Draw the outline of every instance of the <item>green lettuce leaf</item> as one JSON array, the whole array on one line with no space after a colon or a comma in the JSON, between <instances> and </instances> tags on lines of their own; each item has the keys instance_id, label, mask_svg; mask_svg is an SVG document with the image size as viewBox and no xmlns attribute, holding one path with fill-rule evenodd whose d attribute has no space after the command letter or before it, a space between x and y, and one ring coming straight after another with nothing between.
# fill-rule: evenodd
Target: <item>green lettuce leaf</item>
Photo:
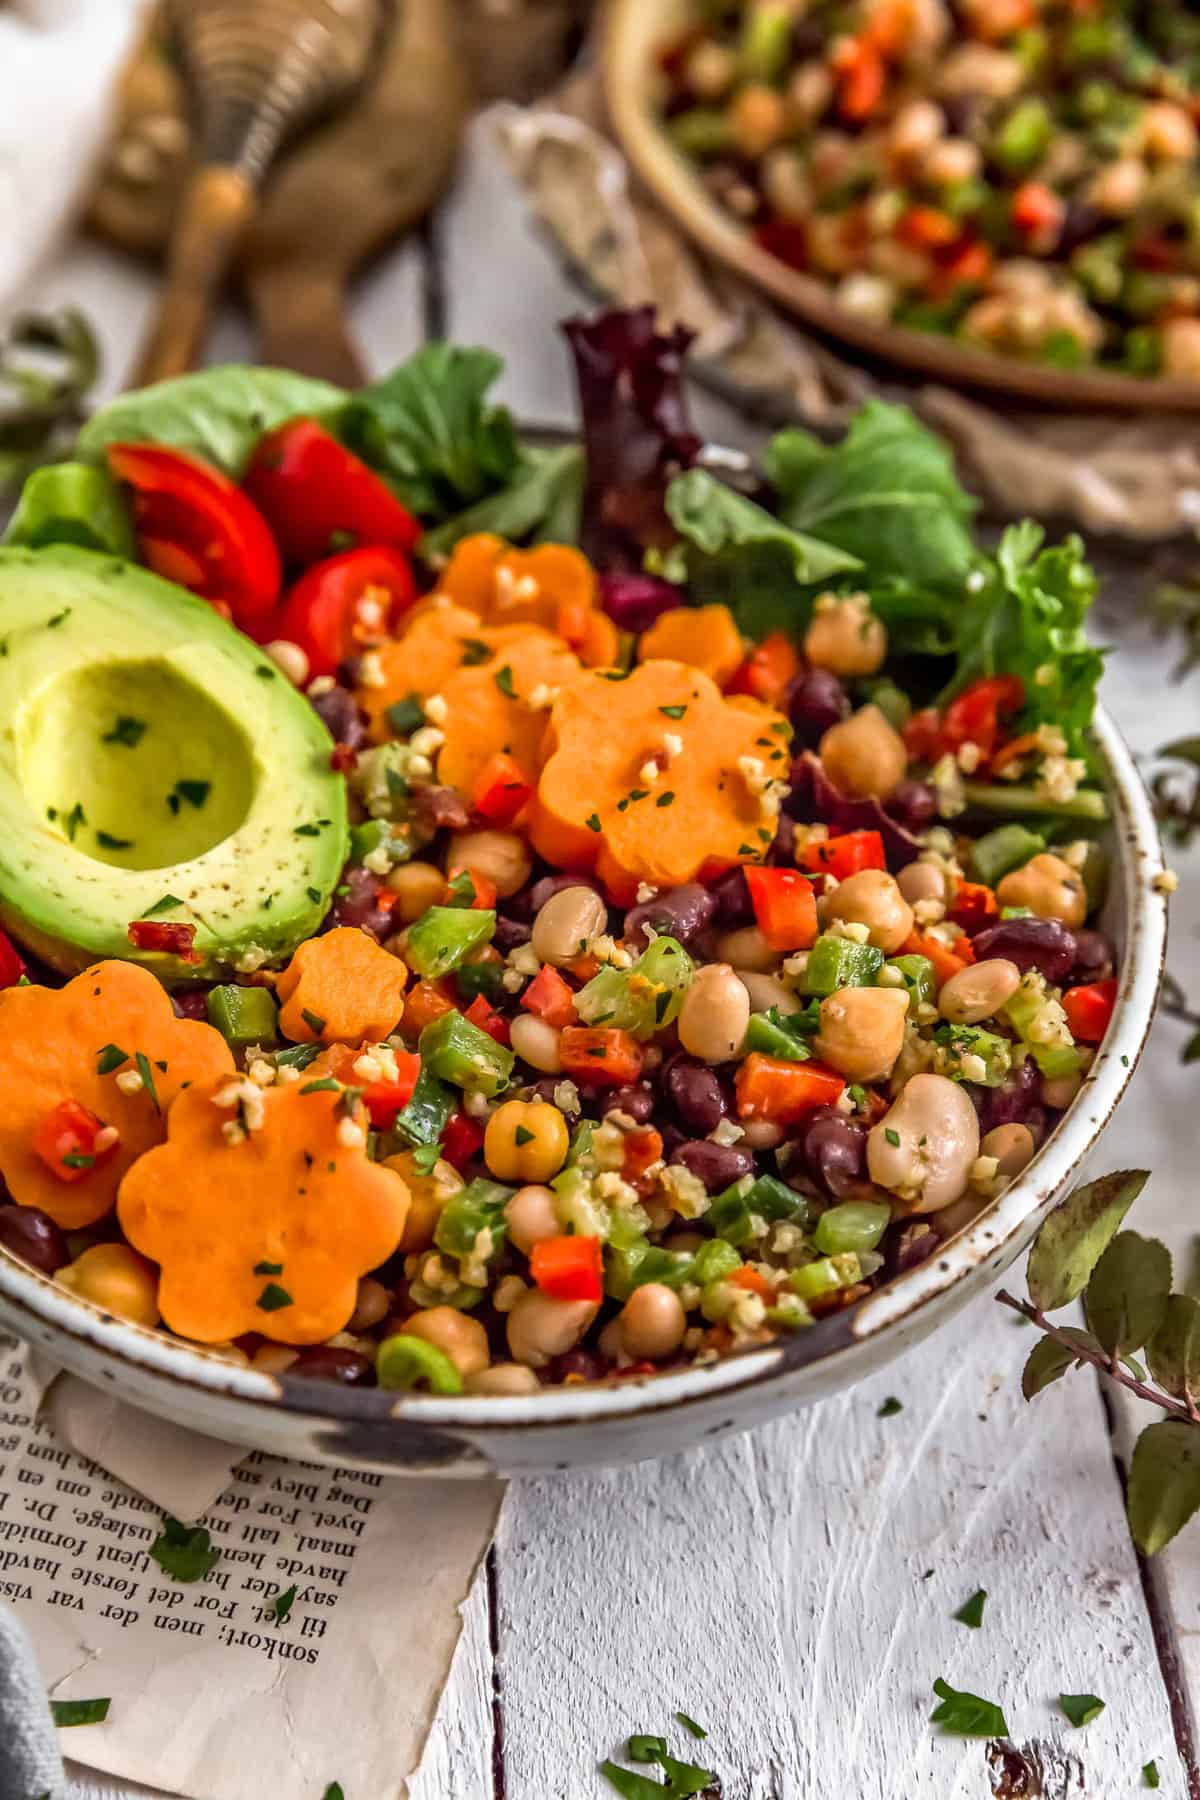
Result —
<instances>
[{"instance_id":1,"label":"green lettuce leaf","mask_svg":"<svg viewBox=\"0 0 1200 1800\"><path fill-rule=\"evenodd\" d=\"M84 461L99 461L109 444L121 442L158 443L199 455L233 477L240 477L262 434L294 416L327 414L345 401L344 391L328 383L280 369L227 364L173 378L121 395L97 411L80 432L76 453Z\"/></svg>"},{"instance_id":2,"label":"green lettuce leaf","mask_svg":"<svg viewBox=\"0 0 1200 1800\"><path fill-rule=\"evenodd\" d=\"M462 537L488 531L516 543L537 542L578 543L585 471L583 450L574 445L551 449L527 449L508 484L425 534L420 547L423 558L435 565L449 554Z\"/></svg>"},{"instance_id":3,"label":"green lettuce leaf","mask_svg":"<svg viewBox=\"0 0 1200 1800\"><path fill-rule=\"evenodd\" d=\"M339 415L338 428L345 442L388 478L409 508L427 519L443 520L512 482L523 460L512 417L505 407L488 405L487 393L503 369L502 359L488 350L429 343L389 375L357 392Z\"/></svg>"},{"instance_id":4,"label":"green lettuce leaf","mask_svg":"<svg viewBox=\"0 0 1200 1800\"><path fill-rule=\"evenodd\" d=\"M788 429L773 438L765 456L765 471L780 497L780 516L790 528L836 546L859 560L869 579L903 576L916 587L960 584L978 558L969 527L975 505L958 481L949 449L905 408L873 400L861 408L841 442L829 447L806 431Z\"/></svg>"}]
</instances>

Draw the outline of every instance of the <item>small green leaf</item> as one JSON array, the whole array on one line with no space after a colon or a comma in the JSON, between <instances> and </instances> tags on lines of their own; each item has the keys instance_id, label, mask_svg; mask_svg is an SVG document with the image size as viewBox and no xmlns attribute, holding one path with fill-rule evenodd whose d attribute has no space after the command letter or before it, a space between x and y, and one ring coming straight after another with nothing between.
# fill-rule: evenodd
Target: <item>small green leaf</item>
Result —
<instances>
[{"instance_id":1,"label":"small green leaf","mask_svg":"<svg viewBox=\"0 0 1200 1800\"><path fill-rule=\"evenodd\" d=\"M161 1107L152 1070L149 1062L143 1051L137 1051L134 1056L135 1066L142 1079L143 1089L148 1095L156 1112L161 1112Z\"/></svg>"},{"instance_id":2,"label":"small green leaf","mask_svg":"<svg viewBox=\"0 0 1200 1800\"><path fill-rule=\"evenodd\" d=\"M106 1697L88 1700L51 1701L51 1713L55 1727L64 1728L101 1723L107 1719L112 1700Z\"/></svg>"},{"instance_id":3,"label":"small green leaf","mask_svg":"<svg viewBox=\"0 0 1200 1800\"><path fill-rule=\"evenodd\" d=\"M97 1073L101 1075L112 1073L129 1060L128 1054L119 1046L111 1043L102 1047L97 1054Z\"/></svg>"},{"instance_id":4,"label":"small green leaf","mask_svg":"<svg viewBox=\"0 0 1200 1800\"><path fill-rule=\"evenodd\" d=\"M956 1621L975 1629L981 1628L984 1608L987 1598L987 1591L982 1589L977 1591L952 1615Z\"/></svg>"},{"instance_id":5,"label":"small green leaf","mask_svg":"<svg viewBox=\"0 0 1200 1800\"><path fill-rule=\"evenodd\" d=\"M148 728L146 722L134 717L120 715L112 729L102 735L101 741L128 747L136 747Z\"/></svg>"},{"instance_id":6,"label":"small green leaf","mask_svg":"<svg viewBox=\"0 0 1200 1800\"><path fill-rule=\"evenodd\" d=\"M680 1711L675 1714L676 1720L698 1740L703 1740L707 1738L707 1731L688 1715Z\"/></svg>"},{"instance_id":7,"label":"small green leaf","mask_svg":"<svg viewBox=\"0 0 1200 1800\"><path fill-rule=\"evenodd\" d=\"M1039 1393L1062 1376L1080 1360L1072 1351L1053 1338L1046 1336L1041 1338L1030 1354L1022 1375L1022 1391L1027 1401L1031 1401ZM1069 1327L1063 1330L1079 1348L1101 1353L1101 1346L1089 1333Z\"/></svg>"},{"instance_id":8,"label":"small green leaf","mask_svg":"<svg viewBox=\"0 0 1200 1800\"><path fill-rule=\"evenodd\" d=\"M600 1763L600 1772L614 1789L626 1800L668 1800L668 1790L660 1783L638 1773L624 1768L611 1761Z\"/></svg>"},{"instance_id":9,"label":"small green leaf","mask_svg":"<svg viewBox=\"0 0 1200 1800\"><path fill-rule=\"evenodd\" d=\"M1154 1555L1174 1538L1200 1507L1200 1429L1182 1420L1165 1420L1146 1427L1136 1443L1129 1470L1127 1494L1127 1513L1135 1543L1145 1555Z\"/></svg>"},{"instance_id":10,"label":"small green leaf","mask_svg":"<svg viewBox=\"0 0 1200 1800\"><path fill-rule=\"evenodd\" d=\"M1031 1298L1040 1311L1052 1312L1068 1304L1081 1293L1128 1210L1148 1179L1148 1171L1123 1171L1110 1173L1074 1190L1050 1214L1041 1227L1030 1254L1027 1276Z\"/></svg>"},{"instance_id":11,"label":"small green leaf","mask_svg":"<svg viewBox=\"0 0 1200 1800\"><path fill-rule=\"evenodd\" d=\"M283 1273L283 1263L263 1260L254 1265L253 1271L254 1275L274 1275Z\"/></svg>"},{"instance_id":12,"label":"small green leaf","mask_svg":"<svg viewBox=\"0 0 1200 1800\"><path fill-rule=\"evenodd\" d=\"M895 1416L903 1410L902 1402L896 1396L888 1396L877 1409L876 1417L883 1418Z\"/></svg>"},{"instance_id":13,"label":"small green leaf","mask_svg":"<svg viewBox=\"0 0 1200 1800\"><path fill-rule=\"evenodd\" d=\"M302 1009L302 1018L304 1022L316 1037L320 1037L324 1032L327 1020L308 1009Z\"/></svg>"},{"instance_id":14,"label":"small green leaf","mask_svg":"<svg viewBox=\"0 0 1200 1800\"><path fill-rule=\"evenodd\" d=\"M1079 1728L1095 1719L1105 1709L1105 1702L1093 1695L1076 1695L1060 1694L1059 1699L1060 1708L1072 1725Z\"/></svg>"},{"instance_id":15,"label":"small green leaf","mask_svg":"<svg viewBox=\"0 0 1200 1800\"><path fill-rule=\"evenodd\" d=\"M440 1142L417 1145L411 1153L415 1173L422 1175L430 1175L442 1155Z\"/></svg>"},{"instance_id":16,"label":"small green leaf","mask_svg":"<svg viewBox=\"0 0 1200 1800\"><path fill-rule=\"evenodd\" d=\"M274 1060L277 1067L294 1067L300 1070L306 1069L321 1053L321 1046L317 1044L301 1044L276 1052Z\"/></svg>"},{"instance_id":17,"label":"small green leaf","mask_svg":"<svg viewBox=\"0 0 1200 1800\"><path fill-rule=\"evenodd\" d=\"M665 716L674 720L682 719L688 710L686 704L662 705L657 709Z\"/></svg>"},{"instance_id":18,"label":"small green leaf","mask_svg":"<svg viewBox=\"0 0 1200 1800\"><path fill-rule=\"evenodd\" d=\"M322 1800L345 1800L344 1790L339 1782L332 1782L327 1788Z\"/></svg>"},{"instance_id":19,"label":"small green leaf","mask_svg":"<svg viewBox=\"0 0 1200 1800\"><path fill-rule=\"evenodd\" d=\"M184 903L171 894L166 894L140 915L144 919L149 919L180 907Z\"/></svg>"},{"instance_id":20,"label":"small green leaf","mask_svg":"<svg viewBox=\"0 0 1200 1800\"><path fill-rule=\"evenodd\" d=\"M625 1753L630 1761L645 1763L658 1761L659 1757L667 1753L667 1744L665 1738L660 1735L634 1734L627 1741Z\"/></svg>"},{"instance_id":21,"label":"small green leaf","mask_svg":"<svg viewBox=\"0 0 1200 1800\"><path fill-rule=\"evenodd\" d=\"M168 1575L179 1582L190 1583L205 1578L219 1559L220 1551L212 1546L209 1531L202 1527L189 1528L168 1515L164 1520L164 1530L150 1548L150 1555Z\"/></svg>"},{"instance_id":22,"label":"small green leaf","mask_svg":"<svg viewBox=\"0 0 1200 1800\"><path fill-rule=\"evenodd\" d=\"M297 1594L297 1588L294 1584L285 1590L279 1592L271 1599L276 1624L284 1624L288 1619Z\"/></svg>"},{"instance_id":23,"label":"small green leaf","mask_svg":"<svg viewBox=\"0 0 1200 1800\"><path fill-rule=\"evenodd\" d=\"M946 1732L965 1736L1008 1737L1009 1731L1002 1709L990 1702L970 1693L954 1690L942 1677L933 1682L934 1693L940 1698L941 1703L931 1715L931 1722L941 1725Z\"/></svg>"},{"instance_id":24,"label":"small green leaf","mask_svg":"<svg viewBox=\"0 0 1200 1800\"><path fill-rule=\"evenodd\" d=\"M97 830L97 842L100 847L112 850L122 850L132 848L134 844L134 840L118 837L103 830Z\"/></svg>"},{"instance_id":25,"label":"small green leaf","mask_svg":"<svg viewBox=\"0 0 1200 1800\"><path fill-rule=\"evenodd\" d=\"M493 678L497 687L502 694L509 698L515 698L514 679L511 667L506 664L500 670L496 672Z\"/></svg>"},{"instance_id":26,"label":"small green leaf","mask_svg":"<svg viewBox=\"0 0 1200 1800\"><path fill-rule=\"evenodd\" d=\"M1143 1766L1142 1774L1145 1787L1149 1789L1158 1789L1160 1785L1160 1777L1157 1763L1152 1759Z\"/></svg>"},{"instance_id":27,"label":"small green leaf","mask_svg":"<svg viewBox=\"0 0 1200 1800\"><path fill-rule=\"evenodd\" d=\"M419 695L412 693L403 699L393 703L386 708L386 716L389 727L399 736L409 737L425 723L425 714Z\"/></svg>"},{"instance_id":28,"label":"small green leaf","mask_svg":"<svg viewBox=\"0 0 1200 1800\"><path fill-rule=\"evenodd\" d=\"M293 1297L276 1282L268 1282L262 1291L256 1303L259 1309L265 1312L273 1312L287 1308L294 1304Z\"/></svg>"},{"instance_id":29,"label":"small green leaf","mask_svg":"<svg viewBox=\"0 0 1200 1800\"><path fill-rule=\"evenodd\" d=\"M324 1092L341 1092L341 1084L333 1077L329 1076L314 1080L299 1088L301 1096Z\"/></svg>"},{"instance_id":30,"label":"small green leaf","mask_svg":"<svg viewBox=\"0 0 1200 1800\"><path fill-rule=\"evenodd\" d=\"M1156 1333L1146 1344L1146 1356L1153 1378L1166 1393L1176 1398L1183 1398L1189 1392L1196 1393L1200 1388L1200 1303L1189 1294L1171 1294L1163 1318Z\"/></svg>"},{"instance_id":31,"label":"small green leaf","mask_svg":"<svg viewBox=\"0 0 1200 1800\"><path fill-rule=\"evenodd\" d=\"M1123 1355L1140 1349L1157 1331L1164 1316L1171 1285L1171 1256L1163 1244L1133 1231L1122 1231L1115 1236L1096 1265L1084 1295L1087 1324L1109 1355Z\"/></svg>"}]
</instances>

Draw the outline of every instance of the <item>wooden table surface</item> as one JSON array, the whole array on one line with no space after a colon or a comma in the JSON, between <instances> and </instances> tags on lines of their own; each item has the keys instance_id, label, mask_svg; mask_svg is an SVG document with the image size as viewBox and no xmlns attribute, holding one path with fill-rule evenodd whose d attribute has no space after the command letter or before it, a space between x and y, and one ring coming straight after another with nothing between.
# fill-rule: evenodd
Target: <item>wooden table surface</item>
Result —
<instances>
[{"instance_id":1,"label":"wooden table surface","mask_svg":"<svg viewBox=\"0 0 1200 1800\"><path fill-rule=\"evenodd\" d=\"M1125 1525L1117 1454L1131 1425L1124 1403L1081 1372L1026 1407L1017 1381L1032 1335L988 1299L871 1382L793 1418L698 1453L608 1473L513 1484L493 1551L471 1597L457 1660L411 1800L583 1800L609 1792L595 1769L633 1731L663 1731L681 1708L709 1729L701 1759L721 1775L725 1800L961 1800L1036 1791L1005 1785L981 1741L939 1738L928 1722L935 1676L1003 1704L1016 1742L1038 1748L1044 1800L1138 1794L1146 1761L1157 1760L1164 1796L1200 1800L1192 1714L1200 1692L1200 1524L1149 1570L1139 1564ZM385 369L432 333L491 344L508 358L502 395L524 420L568 424L573 410L566 355L554 325L581 302L525 219L482 120L459 189L436 223L430 248L400 250L363 285L354 316L373 369ZM1158 1174L1132 1220L1189 1249L1197 1210L1192 1167L1200 1071L1179 1065L1183 1027L1161 1018L1150 1056L1098 1159L1097 1168L1153 1165ZM1140 754L1195 727L1196 684L1169 685L1170 652L1121 611L1119 592L1102 602L1099 633L1119 645L1106 684L1107 701ZM70 244L34 289L35 301L81 303L100 325L108 357L107 388L118 386L149 308L150 282L143 272L92 245ZM1200 992L1200 909L1186 885L1176 904L1170 967ZM1057 1712L1059 1692L1094 1692L1107 1702L1103 1717L1077 1732ZM727 409L700 398L696 422L720 440L747 442L747 430ZM213 359L253 356L244 325L229 315L215 333ZM74 1769L72 1800L147 1793ZM952 1613L980 1586L990 1594L982 1631L954 1623ZM685 1756L699 1748L678 1733L673 1748ZM890 1395L904 1410L879 1416Z\"/></svg>"}]
</instances>

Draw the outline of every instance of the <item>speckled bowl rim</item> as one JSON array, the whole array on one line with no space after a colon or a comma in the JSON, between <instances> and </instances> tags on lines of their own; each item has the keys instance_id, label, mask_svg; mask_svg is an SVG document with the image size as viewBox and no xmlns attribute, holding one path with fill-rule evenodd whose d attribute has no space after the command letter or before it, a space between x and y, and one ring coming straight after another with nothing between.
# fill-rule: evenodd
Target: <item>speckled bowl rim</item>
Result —
<instances>
[{"instance_id":1,"label":"speckled bowl rim","mask_svg":"<svg viewBox=\"0 0 1200 1800\"><path fill-rule=\"evenodd\" d=\"M1094 1148L1133 1076L1149 1033L1165 960L1168 901L1155 882L1165 867L1150 801L1127 746L1102 707L1093 732L1112 809L1113 877L1125 900L1125 948L1112 1024L1073 1107L1018 1181L922 1264L897 1277L856 1305L772 1345L732 1354L711 1365L603 1385L571 1385L520 1398L410 1396L268 1375L233 1364L217 1354L113 1317L30 1268L0 1247L0 1289L10 1319L28 1316L37 1347L53 1357L56 1339L67 1345L62 1360L83 1373L89 1345L129 1371L179 1384L212 1402L210 1431L219 1436L222 1396L264 1409L264 1420L279 1409L339 1428L355 1425L386 1439L388 1421L424 1432L535 1431L542 1427L633 1419L780 1381L795 1370L834 1366L868 1341L889 1333L901 1340L900 1327L941 1300L948 1302L971 1276L978 1287L1019 1253L1055 1200ZM245 1441L245 1430L231 1427L229 1435ZM119 1373L107 1391L121 1393Z\"/></svg>"}]
</instances>

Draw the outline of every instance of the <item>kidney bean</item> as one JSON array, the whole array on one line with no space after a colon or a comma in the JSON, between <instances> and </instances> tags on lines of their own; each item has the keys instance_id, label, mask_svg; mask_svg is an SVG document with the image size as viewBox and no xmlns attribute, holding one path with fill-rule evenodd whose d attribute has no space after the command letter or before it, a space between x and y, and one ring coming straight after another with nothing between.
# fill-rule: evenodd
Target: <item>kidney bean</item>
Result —
<instances>
[{"instance_id":1,"label":"kidney bean","mask_svg":"<svg viewBox=\"0 0 1200 1800\"><path fill-rule=\"evenodd\" d=\"M53 1220L38 1208L7 1205L0 1208L0 1243L19 1258L44 1274L53 1275L71 1260L64 1234Z\"/></svg>"},{"instance_id":2,"label":"kidney bean","mask_svg":"<svg viewBox=\"0 0 1200 1800\"><path fill-rule=\"evenodd\" d=\"M533 1084L530 1091L533 1098L556 1105L555 1094L568 1078L562 1075L556 1075L543 1078ZM573 1127L578 1121L581 1115L581 1107L577 1106L572 1109L562 1109L564 1118L569 1126Z\"/></svg>"},{"instance_id":3,"label":"kidney bean","mask_svg":"<svg viewBox=\"0 0 1200 1800\"><path fill-rule=\"evenodd\" d=\"M661 614L684 604L684 597L680 589L660 579L640 573L610 573L599 576L601 607L621 629L639 634L649 629Z\"/></svg>"},{"instance_id":4,"label":"kidney bean","mask_svg":"<svg viewBox=\"0 0 1200 1800\"><path fill-rule=\"evenodd\" d=\"M592 1382L603 1379L610 1369L609 1360L598 1351L578 1346L550 1360L544 1368L536 1371L539 1379L545 1384L551 1386L560 1385L570 1377L577 1381Z\"/></svg>"},{"instance_id":5,"label":"kidney bean","mask_svg":"<svg viewBox=\"0 0 1200 1800\"><path fill-rule=\"evenodd\" d=\"M720 1145L703 1139L692 1139L684 1142L669 1154L670 1164L684 1166L702 1182L709 1193L717 1193L745 1175L752 1175L756 1167L752 1151L735 1146Z\"/></svg>"},{"instance_id":6,"label":"kidney bean","mask_svg":"<svg viewBox=\"0 0 1200 1800\"><path fill-rule=\"evenodd\" d=\"M1059 983L1068 975L1076 960L1076 935L1058 920L1035 918L1008 919L977 934L973 941L977 959L981 961L994 957L1009 959L1023 972L1036 968L1050 983Z\"/></svg>"},{"instance_id":7,"label":"kidney bean","mask_svg":"<svg viewBox=\"0 0 1200 1800\"><path fill-rule=\"evenodd\" d=\"M498 915L492 941L496 950L504 955L529 942L532 934L532 928L529 922Z\"/></svg>"},{"instance_id":8,"label":"kidney bean","mask_svg":"<svg viewBox=\"0 0 1200 1800\"><path fill-rule=\"evenodd\" d=\"M470 822L470 814L462 796L453 787L432 785L413 788L411 796L411 808L414 819L427 830L434 831L445 829L456 831L465 830Z\"/></svg>"},{"instance_id":9,"label":"kidney bean","mask_svg":"<svg viewBox=\"0 0 1200 1800\"><path fill-rule=\"evenodd\" d=\"M596 893L600 892L598 884L586 874L556 873L544 877L534 884L530 892L531 917L542 910L548 900L558 893L567 889L585 887Z\"/></svg>"},{"instance_id":10,"label":"kidney bean","mask_svg":"<svg viewBox=\"0 0 1200 1800\"><path fill-rule=\"evenodd\" d=\"M996 1088L978 1088L971 1095L982 1100L981 1125L985 1132L1001 1125L1016 1123L1028 1124L1028 1115L1039 1102L1040 1079L1036 1065L1030 1057L1013 1067Z\"/></svg>"},{"instance_id":11,"label":"kidney bean","mask_svg":"<svg viewBox=\"0 0 1200 1800\"><path fill-rule=\"evenodd\" d=\"M812 1175L836 1200L866 1181L866 1127L861 1122L847 1117L830 1106L817 1109L806 1124L801 1141L803 1156Z\"/></svg>"},{"instance_id":12,"label":"kidney bean","mask_svg":"<svg viewBox=\"0 0 1200 1800\"><path fill-rule=\"evenodd\" d=\"M353 695L343 686L335 686L326 692L312 699L311 704L335 741L357 750L366 740L366 727Z\"/></svg>"},{"instance_id":13,"label":"kidney bean","mask_svg":"<svg viewBox=\"0 0 1200 1800\"><path fill-rule=\"evenodd\" d=\"M930 784L907 778L900 783L885 803L884 809L888 816L910 833L920 833L930 828L937 814L937 798Z\"/></svg>"},{"instance_id":14,"label":"kidney bean","mask_svg":"<svg viewBox=\"0 0 1200 1800\"><path fill-rule=\"evenodd\" d=\"M745 874L741 866L728 871L713 883L709 892L715 904L714 923L724 929L735 929L753 923L755 915Z\"/></svg>"},{"instance_id":15,"label":"kidney bean","mask_svg":"<svg viewBox=\"0 0 1200 1800\"><path fill-rule=\"evenodd\" d=\"M780 812L775 838L767 854L767 862L774 866L795 867L795 845L796 823L786 812Z\"/></svg>"},{"instance_id":16,"label":"kidney bean","mask_svg":"<svg viewBox=\"0 0 1200 1800\"><path fill-rule=\"evenodd\" d=\"M172 995L172 1005L178 1017L191 1020L207 1021L207 990L199 990L195 989Z\"/></svg>"},{"instance_id":17,"label":"kidney bean","mask_svg":"<svg viewBox=\"0 0 1200 1800\"><path fill-rule=\"evenodd\" d=\"M788 698L788 714L796 735L797 747L816 747L825 731L848 716L851 709L849 698L843 685L836 675L825 669L810 667L793 680Z\"/></svg>"},{"instance_id":18,"label":"kidney bean","mask_svg":"<svg viewBox=\"0 0 1200 1800\"><path fill-rule=\"evenodd\" d=\"M684 1126L692 1131L707 1135L730 1111L729 1101L714 1070L701 1062L685 1056L678 1056L665 1069L663 1085Z\"/></svg>"},{"instance_id":19,"label":"kidney bean","mask_svg":"<svg viewBox=\"0 0 1200 1800\"><path fill-rule=\"evenodd\" d=\"M639 949L644 949L649 937L642 927L650 925L656 934L668 934L687 946L710 924L716 911L716 902L712 894L698 883L688 883L664 892L630 909L624 920L624 934L629 943Z\"/></svg>"},{"instance_id":20,"label":"kidney bean","mask_svg":"<svg viewBox=\"0 0 1200 1800\"><path fill-rule=\"evenodd\" d=\"M1068 199L1060 228L1056 254L1061 257L1066 256L1096 236L1108 226L1109 222L1099 208L1076 196Z\"/></svg>"},{"instance_id":21,"label":"kidney bean","mask_svg":"<svg viewBox=\"0 0 1200 1800\"><path fill-rule=\"evenodd\" d=\"M343 883L350 891L335 899L329 921L331 926L360 927L379 942L394 931L395 923L390 910L379 905L379 897L383 890L383 883L370 871L360 866L346 869Z\"/></svg>"},{"instance_id":22,"label":"kidney bean","mask_svg":"<svg viewBox=\"0 0 1200 1800\"><path fill-rule=\"evenodd\" d=\"M655 1099L653 1091L647 1083L606 1090L602 1095L599 1106L603 1117L614 1111L621 1111L640 1125L649 1123L654 1114Z\"/></svg>"},{"instance_id":23,"label":"kidney bean","mask_svg":"<svg viewBox=\"0 0 1200 1800\"><path fill-rule=\"evenodd\" d=\"M1076 958L1071 974L1073 982L1092 982L1111 974L1115 963L1115 953L1112 943L1104 933L1090 928L1081 928L1074 931L1076 943Z\"/></svg>"},{"instance_id":24,"label":"kidney bean","mask_svg":"<svg viewBox=\"0 0 1200 1800\"><path fill-rule=\"evenodd\" d=\"M937 1232L923 1222L915 1222L904 1227L890 1243L887 1236L884 1240L885 1269L888 1276L902 1273L917 1266L932 1255L939 1245L940 1240Z\"/></svg>"},{"instance_id":25,"label":"kidney bean","mask_svg":"<svg viewBox=\"0 0 1200 1800\"><path fill-rule=\"evenodd\" d=\"M362 1354L342 1348L327 1346L315 1346L301 1350L297 1360L289 1372L309 1379L335 1382L344 1385L375 1385L375 1370L372 1361Z\"/></svg>"}]
</instances>

